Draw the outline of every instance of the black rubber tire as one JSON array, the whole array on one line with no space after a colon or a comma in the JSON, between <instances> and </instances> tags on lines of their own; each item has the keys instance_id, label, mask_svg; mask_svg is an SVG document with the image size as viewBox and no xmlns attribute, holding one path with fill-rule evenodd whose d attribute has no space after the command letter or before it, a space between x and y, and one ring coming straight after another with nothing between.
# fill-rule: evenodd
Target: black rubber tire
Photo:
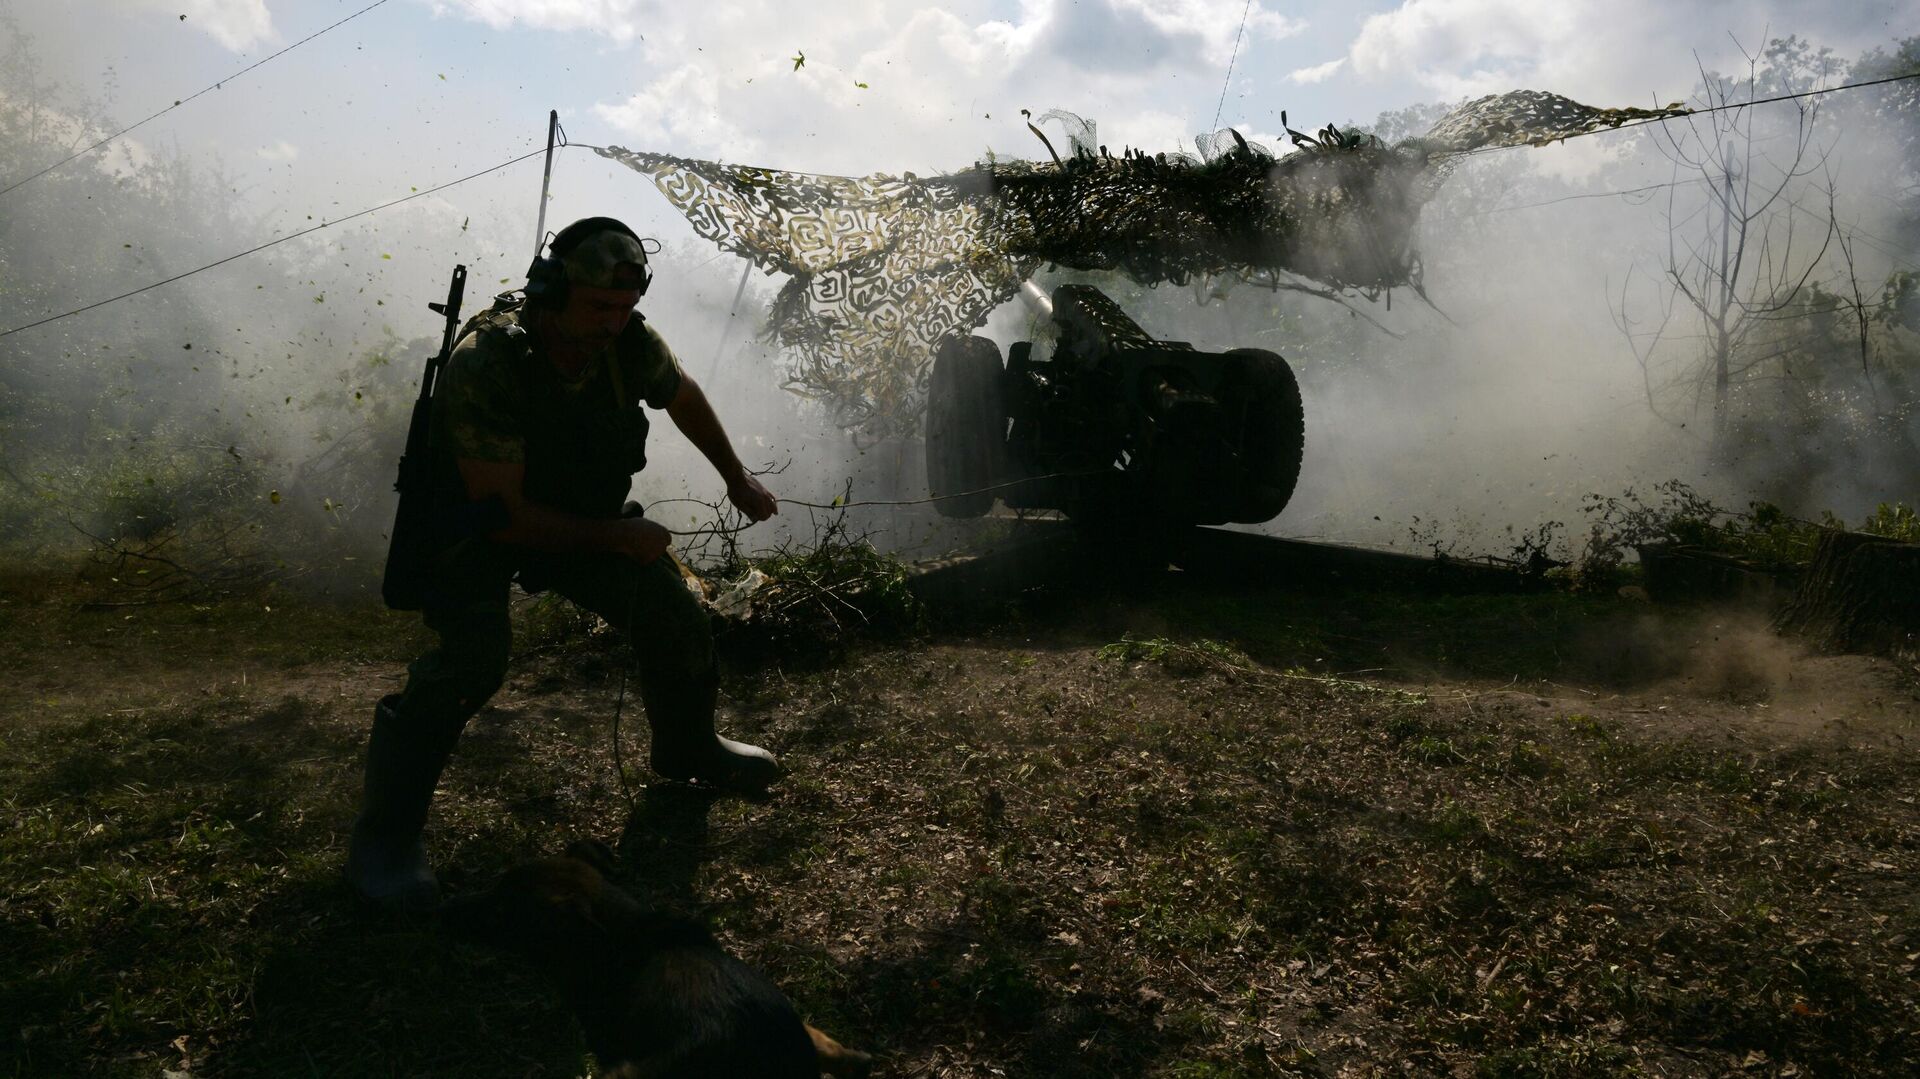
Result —
<instances>
[{"instance_id":1,"label":"black rubber tire","mask_svg":"<svg viewBox=\"0 0 1920 1079\"><path fill-rule=\"evenodd\" d=\"M1297 381L1284 359L1276 353L1258 349L1231 349L1225 354L1242 361L1230 379L1234 399L1245 404L1240 433L1240 453L1243 466L1226 505L1228 520L1238 523L1263 523L1279 515L1291 499L1301 468L1304 445L1305 423L1303 402Z\"/></svg>"},{"instance_id":2,"label":"black rubber tire","mask_svg":"<svg viewBox=\"0 0 1920 1079\"><path fill-rule=\"evenodd\" d=\"M936 352L929 385L926 424L927 481L937 511L947 517L976 518L992 509L996 493L979 490L1001 483L1005 475L1007 420L1003 366L997 344L980 336L954 336L943 341Z\"/></svg>"}]
</instances>

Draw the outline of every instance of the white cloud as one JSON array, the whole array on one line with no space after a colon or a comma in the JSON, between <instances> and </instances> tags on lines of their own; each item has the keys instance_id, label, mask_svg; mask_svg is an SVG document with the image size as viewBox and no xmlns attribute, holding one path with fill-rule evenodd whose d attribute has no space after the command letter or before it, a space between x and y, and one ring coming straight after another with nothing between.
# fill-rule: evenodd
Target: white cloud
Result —
<instances>
[{"instance_id":1,"label":"white cloud","mask_svg":"<svg viewBox=\"0 0 1920 1079\"><path fill-rule=\"evenodd\" d=\"M1399 9L1367 18L1349 53L1355 71L1364 76L1407 75L1446 96L1459 97L1535 85L1540 78L1572 64L1580 52L1603 50L1601 23L1639 22L1619 19L1618 8L1591 0L1563 0L1549 5L1522 0L1408 0ZM1635 35L1644 35L1644 25L1634 25Z\"/></svg>"},{"instance_id":2,"label":"white cloud","mask_svg":"<svg viewBox=\"0 0 1920 1079\"><path fill-rule=\"evenodd\" d=\"M739 161L753 158L761 151L758 142L728 122L721 108L720 78L702 64L688 63L668 73L619 104L596 103L593 111L600 119L631 139L640 147L675 147L678 152L700 152Z\"/></svg>"},{"instance_id":3,"label":"white cloud","mask_svg":"<svg viewBox=\"0 0 1920 1079\"><path fill-rule=\"evenodd\" d=\"M259 148L255 155L264 160L278 163L294 161L299 155L299 149L285 140L279 140L273 146Z\"/></svg>"},{"instance_id":4,"label":"white cloud","mask_svg":"<svg viewBox=\"0 0 1920 1079\"><path fill-rule=\"evenodd\" d=\"M1294 70L1286 78L1297 84L1307 85L1321 83L1329 78L1347 63L1345 56L1318 65Z\"/></svg>"},{"instance_id":5,"label":"white cloud","mask_svg":"<svg viewBox=\"0 0 1920 1079\"><path fill-rule=\"evenodd\" d=\"M1224 63L1232 52L1244 13L1246 38L1282 39L1302 32L1307 23L1243 0L1022 0L1019 23L997 22L983 25L1003 33L1023 24L1029 31L1084 15L1094 20L1136 20L1165 36L1193 39L1208 63ZM428 0L436 14L458 13L497 29L517 26L560 31L590 31L624 44L641 37L651 38L656 29L669 33L690 14L705 19L725 19L725 14L708 6L689 6L684 11L651 4L643 15L641 0ZM895 22L903 11L908 19L945 9L925 2L918 5L853 0L807 14L820 27L845 22L850 14L869 28ZM790 19L774 17L791 10L782 5L747 5L765 8L754 21L759 26L790 25Z\"/></svg>"},{"instance_id":6,"label":"white cloud","mask_svg":"<svg viewBox=\"0 0 1920 1079\"><path fill-rule=\"evenodd\" d=\"M1688 3L1623 4L1615 0L1407 0L1394 10L1367 17L1347 54L1354 74L1373 80L1407 79L1448 99L1525 88L1550 90L1597 104L1644 104L1684 97L1697 80L1696 53L1709 69L1730 70L1742 65L1734 38L1757 50L1765 37L1796 33L1845 52L1884 38L1884 9L1869 17L1867 5L1838 5L1807 0L1694 0ZM1920 12L1915 0L1896 0L1886 5L1910 16Z\"/></svg>"},{"instance_id":7,"label":"white cloud","mask_svg":"<svg viewBox=\"0 0 1920 1079\"><path fill-rule=\"evenodd\" d=\"M1267 9L1263 4L1249 4L1232 0L1110 0L1115 9L1135 11L1156 28L1167 34L1196 34L1204 43L1204 58L1211 63L1224 64L1233 53L1241 28L1242 13L1245 12L1245 39L1260 37L1277 40L1297 35L1307 27L1307 23ZM1243 39L1238 46L1244 51L1247 42Z\"/></svg>"},{"instance_id":8,"label":"white cloud","mask_svg":"<svg viewBox=\"0 0 1920 1079\"><path fill-rule=\"evenodd\" d=\"M235 52L243 52L257 45L273 41L277 36L265 0L137 0L138 6L145 9L183 15L185 25L209 35L225 48Z\"/></svg>"},{"instance_id":9,"label":"white cloud","mask_svg":"<svg viewBox=\"0 0 1920 1079\"><path fill-rule=\"evenodd\" d=\"M1166 93L1175 78L1216 78L1237 46L1243 60L1254 42L1296 36L1307 24L1270 8L1272 0L1024 0L1002 19L971 22L927 0L847 0L810 9L797 30L792 6L779 0L732 0L726 4L668 5L630 0L426 0L434 10L502 28L510 26L591 33L621 44L636 41L652 67L645 82L624 98L596 103L591 112L633 145L685 154L834 171L860 171L839 148L859 144L907 168L956 167L994 148L1024 157L1037 151L1017 113L1064 107L1096 119L1112 143L1150 146L1193 125L1166 112ZM796 71L790 58L799 52L808 62Z\"/></svg>"},{"instance_id":10,"label":"white cloud","mask_svg":"<svg viewBox=\"0 0 1920 1079\"><path fill-rule=\"evenodd\" d=\"M992 151L1002 156L1045 156L1018 113L1062 107L1096 121L1107 145L1167 149L1204 122L1170 107L1169 86L1181 87L1190 74L1217 81L1236 31L1243 3L1205 0L1025 0L1007 19L971 23L940 7L873 0L850 0L812 14L798 35L777 0L739 0L692 17L673 12L648 25L643 51L657 67L635 93L592 110L616 135L595 140L699 157L821 172L938 171L962 167ZM1249 14L1249 36L1294 32L1295 24L1259 9ZM1204 35L1185 23L1204 17L1216 25ZM807 62L797 71L790 60L803 51Z\"/></svg>"},{"instance_id":11,"label":"white cloud","mask_svg":"<svg viewBox=\"0 0 1920 1079\"><path fill-rule=\"evenodd\" d=\"M433 0L433 10L436 15L456 11L498 30L514 26L557 31L587 31L603 35L622 45L644 36L648 20L641 18L639 0Z\"/></svg>"}]
</instances>

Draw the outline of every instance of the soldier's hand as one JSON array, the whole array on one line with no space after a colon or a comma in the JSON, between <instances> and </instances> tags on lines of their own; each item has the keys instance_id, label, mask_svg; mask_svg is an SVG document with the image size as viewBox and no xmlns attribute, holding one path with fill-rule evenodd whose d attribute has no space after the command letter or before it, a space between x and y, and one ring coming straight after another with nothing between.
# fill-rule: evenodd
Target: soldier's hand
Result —
<instances>
[{"instance_id":1,"label":"soldier's hand","mask_svg":"<svg viewBox=\"0 0 1920 1079\"><path fill-rule=\"evenodd\" d=\"M744 473L728 484L728 496L733 505L755 522L763 521L778 513L777 500L754 476Z\"/></svg>"},{"instance_id":2,"label":"soldier's hand","mask_svg":"<svg viewBox=\"0 0 1920 1079\"><path fill-rule=\"evenodd\" d=\"M641 564L650 563L662 555L670 545L672 537L670 532L660 524L640 517L620 519L621 541L619 552Z\"/></svg>"}]
</instances>

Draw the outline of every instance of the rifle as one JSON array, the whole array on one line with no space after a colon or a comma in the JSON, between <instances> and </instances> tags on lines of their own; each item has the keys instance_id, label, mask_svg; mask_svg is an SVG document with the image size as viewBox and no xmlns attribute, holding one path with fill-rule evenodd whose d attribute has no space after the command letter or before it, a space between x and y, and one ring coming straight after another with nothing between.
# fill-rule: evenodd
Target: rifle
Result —
<instances>
[{"instance_id":1,"label":"rifle","mask_svg":"<svg viewBox=\"0 0 1920 1079\"><path fill-rule=\"evenodd\" d=\"M467 274L465 265L455 265L445 303L429 302L430 309L444 316L443 338L439 352L428 360L422 379L420 392L413 407L403 454L400 458L395 488L400 494L382 582L382 595L387 607L396 610L418 610L424 608L429 589L427 563L437 547L433 494L434 479L429 444L432 403L437 380L458 340L462 302Z\"/></svg>"}]
</instances>

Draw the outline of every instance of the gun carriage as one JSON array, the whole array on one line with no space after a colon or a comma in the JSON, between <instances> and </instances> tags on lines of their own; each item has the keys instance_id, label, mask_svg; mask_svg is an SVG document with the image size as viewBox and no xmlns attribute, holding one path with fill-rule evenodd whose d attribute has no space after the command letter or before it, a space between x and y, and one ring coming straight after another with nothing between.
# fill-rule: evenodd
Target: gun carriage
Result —
<instances>
[{"instance_id":1,"label":"gun carriage","mask_svg":"<svg viewBox=\"0 0 1920 1079\"><path fill-rule=\"evenodd\" d=\"M1267 350L1239 348L1220 353L1201 352L1185 342L1155 340L1099 289L1084 285L1060 285L1050 298L1029 283L1026 294L1052 319L1052 347L1026 340L1010 345L1004 364L997 344L985 337L954 335L939 344L932 367L926 421L927 479L942 514L952 517L982 517L998 499L1014 509L1055 509L1079 520L1151 513L1171 522L1193 524L1260 523L1279 515L1293 493L1301 462L1305 416L1297 381L1282 356Z\"/></svg>"}]
</instances>

